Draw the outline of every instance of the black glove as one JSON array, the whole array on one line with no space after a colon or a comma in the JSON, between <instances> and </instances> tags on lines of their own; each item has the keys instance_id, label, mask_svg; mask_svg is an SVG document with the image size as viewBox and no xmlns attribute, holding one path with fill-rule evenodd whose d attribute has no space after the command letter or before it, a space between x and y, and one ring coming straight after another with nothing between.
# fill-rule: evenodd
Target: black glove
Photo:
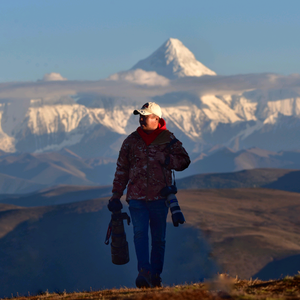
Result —
<instances>
[{"instance_id":1,"label":"black glove","mask_svg":"<svg viewBox=\"0 0 300 300\"><path fill-rule=\"evenodd\" d=\"M123 207L123 206L119 198L111 198L109 201L108 205L107 206L109 210L109 211L113 212L120 211Z\"/></svg>"},{"instance_id":2,"label":"black glove","mask_svg":"<svg viewBox=\"0 0 300 300\"><path fill-rule=\"evenodd\" d=\"M167 198L167 200L166 202L168 207L170 207L170 210L172 214L172 221L174 226L178 228L179 224L183 224L185 221L184 215L183 214L178 203L178 201L175 195L174 194L170 194Z\"/></svg>"}]
</instances>

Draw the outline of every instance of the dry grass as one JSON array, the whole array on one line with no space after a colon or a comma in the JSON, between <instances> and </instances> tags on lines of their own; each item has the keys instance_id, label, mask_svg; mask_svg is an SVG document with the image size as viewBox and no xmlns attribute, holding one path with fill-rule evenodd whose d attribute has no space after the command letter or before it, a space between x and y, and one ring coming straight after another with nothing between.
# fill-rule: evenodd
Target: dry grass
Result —
<instances>
[{"instance_id":1,"label":"dry grass","mask_svg":"<svg viewBox=\"0 0 300 300\"><path fill-rule=\"evenodd\" d=\"M292 277L287 277L281 280L264 281L256 280L242 280L231 278L225 275L221 275L211 282L188 285L179 285L171 287L156 288L150 289L130 289L126 288L84 292L70 293L45 293L42 295L12 298L9 299L24 300L53 300L66 299L70 300L87 299L107 299L112 300L116 299L139 300L166 300L170 299L175 300L183 299L188 300L205 299L209 300L228 299L238 300L247 299L286 299L290 300L295 299L300 299L300 275Z\"/></svg>"}]
</instances>

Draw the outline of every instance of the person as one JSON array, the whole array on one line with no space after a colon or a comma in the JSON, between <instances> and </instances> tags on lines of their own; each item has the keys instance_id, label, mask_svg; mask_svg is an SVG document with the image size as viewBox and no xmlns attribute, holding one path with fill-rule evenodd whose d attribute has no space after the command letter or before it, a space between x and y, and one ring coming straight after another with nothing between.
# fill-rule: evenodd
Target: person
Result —
<instances>
[{"instance_id":1,"label":"person","mask_svg":"<svg viewBox=\"0 0 300 300\"><path fill-rule=\"evenodd\" d=\"M115 210L119 210L123 207L120 200L127 185L127 193L126 200L129 204L129 209L132 221L134 232L134 242L138 265L138 275L136 279L136 285L138 288L147 287L160 287L164 260L165 248L166 222L168 212L168 208L165 202L167 197L161 195L161 191L164 187L172 185L172 170L181 171L187 168L190 163L190 159L181 142L175 138L174 134L167 130L165 121L162 117L161 109L159 105L153 102L149 102L143 105L141 109L134 110L134 114L139 116L140 127L126 138L122 144L117 162L117 166L113 183L112 196L109 201L108 207L111 211ZM148 237L149 225L152 239L150 261L149 260L149 244Z\"/></svg>"}]
</instances>

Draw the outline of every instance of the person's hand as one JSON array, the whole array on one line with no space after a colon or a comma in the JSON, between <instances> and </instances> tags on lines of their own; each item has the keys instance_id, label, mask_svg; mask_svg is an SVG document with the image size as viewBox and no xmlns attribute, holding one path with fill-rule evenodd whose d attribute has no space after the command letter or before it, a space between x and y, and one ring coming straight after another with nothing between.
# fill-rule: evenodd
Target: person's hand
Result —
<instances>
[{"instance_id":1,"label":"person's hand","mask_svg":"<svg viewBox=\"0 0 300 300\"><path fill-rule=\"evenodd\" d=\"M120 211L123 207L122 203L121 203L120 199L113 195L109 200L107 207L108 207L109 211L113 212Z\"/></svg>"}]
</instances>

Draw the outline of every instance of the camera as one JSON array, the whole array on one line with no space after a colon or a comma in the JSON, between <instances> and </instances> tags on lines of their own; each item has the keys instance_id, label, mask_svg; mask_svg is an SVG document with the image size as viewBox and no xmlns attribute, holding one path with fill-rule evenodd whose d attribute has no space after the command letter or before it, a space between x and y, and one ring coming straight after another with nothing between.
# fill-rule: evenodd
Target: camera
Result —
<instances>
[{"instance_id":1,"label":"camera","mask_svg":"<svg viewBox=\"0 0 300 300\"><path fill-rule=\"evenodd\" d=\"M166 186L162 189L160 193L161 193L161 196L166 197L171 194L175 194L177 193L177 189L176 185L172 185L170 186Z\"/></svg>"},{"instance_id":2,"label":"camera","mask_svg":"<svg viewBox=\"0 0 300 300\"><path fill-rule=\"evenodd\" d=\"M178 203L178 201L175 195L177 192L177 187L174 185L170 185L172 186L167 186L162 189L161 192L161 196L166 197L166 203L167 207L169 207L172 214L172 221L174 226L177 227L185 222L185 219Z\"/></svg>"}]
</instances>

